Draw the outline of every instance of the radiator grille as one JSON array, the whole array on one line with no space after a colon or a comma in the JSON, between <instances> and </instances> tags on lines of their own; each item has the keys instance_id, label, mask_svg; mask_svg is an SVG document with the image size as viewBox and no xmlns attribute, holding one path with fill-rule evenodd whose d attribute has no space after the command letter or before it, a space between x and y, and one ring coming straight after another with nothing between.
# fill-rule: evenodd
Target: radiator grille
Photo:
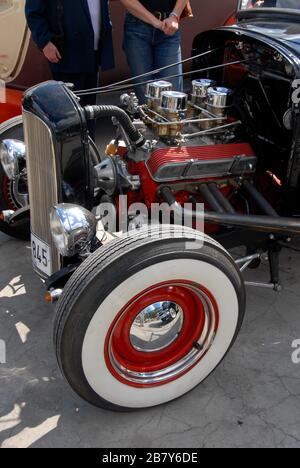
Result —
<instances>
[{"instance_id":1,"label":"radiator grille","mask_svg":"<svg viewBox=\"0 0 300 468\"><path fill-rule=\"evenodd\" d=\"M43 121L33 114L23 111L24 127L27 150L27 163L29 195L31 214L31 231L36 236L51 247L52 257L52 274L60 269L60 257L53 243L50 228L49 216L51 207L59 202L58 178L54 146L51 131Z\"/></svg>"}]
</instances>

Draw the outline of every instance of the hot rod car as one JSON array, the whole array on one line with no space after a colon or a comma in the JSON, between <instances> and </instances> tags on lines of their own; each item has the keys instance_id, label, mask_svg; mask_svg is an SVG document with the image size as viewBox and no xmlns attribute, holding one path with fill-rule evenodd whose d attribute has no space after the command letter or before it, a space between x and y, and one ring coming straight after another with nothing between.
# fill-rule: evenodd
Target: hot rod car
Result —
<instances>
[{"instance_id":1,"label":"hot rod car","mask_svg":"<svg viewBox=\"0 0 300 468\"><path fill-rule=\"evenodd\" d=\"M13 202L1 212L1 230L23 239L31 232L33 267L46 283L48 300L57 303L54 331L54 343L59 366L70 385L80 396L95 405L118 410L143 408L165 403L183 395L200 383L217 367L233 344L241 327L245 311L245 285L280 290L279 267L279 251L300 233L299 209L300 169L300 118L298 81L300 77L300 10L264 6L264 2L240 2L235 24L202 33L195 39L193 47L193 69L186 74L190 78L188 93L177 92L168 81L159 79L159 71L153 71L155 78L145 75L147 105L139 103L128 80L99 89L73 92L71 85L50 81L31 88L24 94L22 119L3 130L1 150L2 169L8 188L2 183L2 201L10 197ZM116 136L103 154L91 140L87 129L89 120L100 120L108 117L116 128ZM81 106L80 99L86 92L102 94L113 91L120 93L121 106ZM246 284L242 275L244 268L258 268L263 254L267 254L270 266L270 282ZM158 204L169 214L169 220L166 224L161 210L153 223L150 210ZM235 247L243 248L243 257L234 259L228 251ZM204 218L204 232L199 227L199 216ZM25 142L21 141L24 124Z\"/></svg>"}]
</instances>

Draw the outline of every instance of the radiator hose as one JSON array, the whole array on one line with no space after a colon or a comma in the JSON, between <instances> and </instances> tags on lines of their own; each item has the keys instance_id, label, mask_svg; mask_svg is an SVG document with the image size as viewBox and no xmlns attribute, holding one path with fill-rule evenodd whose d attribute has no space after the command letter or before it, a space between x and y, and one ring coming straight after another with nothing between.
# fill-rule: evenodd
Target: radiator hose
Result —
<instances>
[{"instance_id":1,"label":"radiator hose","mask_svg":"<svg viewBox=\"0 0 300 468\"><path fill-rule=\"evenodd\" d=\"M140 147L144 145L145 141L143 136L135 127L132 122L130 118L125 111L120 108L116 106L101 106L95 105L93 106L87 106L84 108L85 114L87 120L95 120L93 119L112 117L116 118L127 134L131 141L135 146Z\"/></svg>"}]
</instances>

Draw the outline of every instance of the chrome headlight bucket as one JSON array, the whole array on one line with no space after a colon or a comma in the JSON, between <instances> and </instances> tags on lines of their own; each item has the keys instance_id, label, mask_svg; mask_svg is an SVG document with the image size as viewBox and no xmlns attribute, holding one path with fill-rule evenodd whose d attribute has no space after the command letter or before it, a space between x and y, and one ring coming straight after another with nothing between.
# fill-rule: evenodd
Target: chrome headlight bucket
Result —
<instances>
[{"instance_id":1,"label":"chrome headlight bucket","mask_svg":"<svg viewBox=\"0 0 300 468\"><path fill-rule=\"evenodd\" d=\"M7 176L11 181L18 177L20 173L19 170L19 163L25 160L26 156L26 147L24 142L18 140L6 139L1 143L0 148L0 160L4 171Z\"/></svg>"},{"instance_id":2,"label":"chrome headlight bucket","mask_svg":"<svg viewBox=\"0 0 300 468\"><path fill-rule=\"evenodd\" d=\"M58 251L64 257L71 257L78 253L82 252L95 236L96 235L97 223L96 217L89 211L84 208L77 205L63 203L52 208L50 215L50 222L52 237Z\"/></svg>"}]
</instances>

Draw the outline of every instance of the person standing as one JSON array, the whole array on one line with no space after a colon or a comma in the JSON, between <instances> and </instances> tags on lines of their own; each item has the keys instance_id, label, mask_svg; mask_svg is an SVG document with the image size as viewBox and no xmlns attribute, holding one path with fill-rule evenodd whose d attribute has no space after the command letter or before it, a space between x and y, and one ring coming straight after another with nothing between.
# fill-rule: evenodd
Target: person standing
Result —
<instances>
[{"instance_id":1,"label":"person standing","mask_svg":"<svg viewBox=\"0 0 300 468\"><path fill-rule=\"evenodd\" d=\"M181 48L180 21L183 12L187 9L186 16L192 16L189 2L186 0L120 0L127 10L125 23L124 38L123 46L132 75L135 77L172 64L177 63L179 64L161 72L160 74L153 77L149 76L145 79L158 78L161 79L171 75L179 75L171 80L174 90L181 91L183 87L182 72L182 65L179 63L182 58ZM145 86L137 86L136 91L140 102L145 102ZM146 80L141 78L136 80L136 83L141 83Z\"/></svg>"},{"instance_id":2,"label":"person standing","mask_svg":"<svg viewBox=\"0 0 300 468\"><path fill-rule=\"evenodd\" d=\"M112 35L112 27L109 14L109 0L26 0L25 11L28 25L32 33L33 39L48 61L52 73L53 79L74 84L74 90L94 88L98 86L99 66L104 70L114 68L114 61ZM90 95L84 97L81 101L83 105L96 103L96 95Z\"/></svg>"}]
</instances>

